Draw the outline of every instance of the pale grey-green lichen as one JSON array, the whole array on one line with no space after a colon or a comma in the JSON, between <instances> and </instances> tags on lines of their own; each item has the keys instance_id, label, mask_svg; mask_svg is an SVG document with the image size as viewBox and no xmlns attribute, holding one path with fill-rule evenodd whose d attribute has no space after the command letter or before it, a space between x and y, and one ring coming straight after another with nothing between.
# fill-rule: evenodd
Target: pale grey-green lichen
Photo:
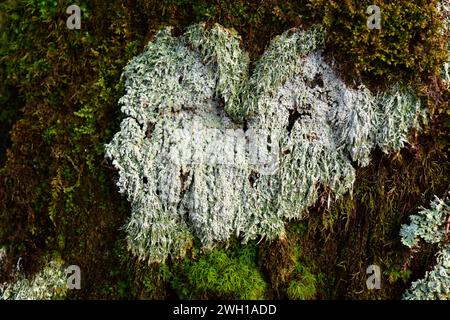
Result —
<instances>
[{"instance_id":1,"label":"pale grey-green lichen","mask_svg":"<svg viewBox=\"0 0 450 320\"><path fill-rule=\"evenodd\" d=\"M375 96L361 84L356 90L346 86L322 57L323 29L317 26L307 31L290 30L273 40L255 66L252 76L248 75L248 57L239 47L239 37L218 25L208 30L202 25L194 25L181 37L173 37L168 29L159 32L142 54L132 60L123 73L127 93L120 100L125 117L120 129L106 149L107 155L119 171L118 186L132 204L132 214L126 226L128 245L134 254L150 261L163 261L169 255L182 257L197 236L205 247L212 247L216 242L226 240L234 233L245 241L259 237L273 238L284 234L284 220L304 217L308 208L316 202L321 186L330 189L328 202L352 190L355 174L352 160L366 166L370 160L370 152L376 145L386 152L399 150L404 144L411 129L419 127L419 119L424 116L424 110L410 89L399 86Z\"/></svg>"},{"instance_id":2,"label":"pale grey-green lichen","mask_svg":"<svg viewBox=\"0 0 450 320\"><path fill-rule=\"evenodd\" d=\"M431 271L427 271L423 279L421 279L412 283L410 288L404 293L402 298L405 300L450 300L450 247L448 246L440 250L436 255L436 263Z\"/></svg>"},{"instance_id":3,"label":"pale grey-green lichen","mask_svg":"<svg viewBox=\"0 0 450 320\"><path fill-rule=\"evenodd\" d=\"M26 278L19 269L15 272L18 279L12 283L0 285L0 300L45 300L64 299L67 293L67 279L64 267L59 260L52 260L41 270L31 278Z\"/></svg>"},{"instance_id":4,"label":"pale grey-green lichen","mask_svg":"<svg viewBox=\"0 0 450 320\"><path fill-rule=\"evenodd\" d=\"M444 227L445 221L450 213L450 205L449 198L445 201L436 197L430 204L431 208L420 208L418 215L411 215L410 218L411 223L408 225L402 225L400 233L402 237L402 243L411 248L417 246L419 238L429 243L438 243L443 242L445 236Z\"/></svg>"},{"instance_id":5,"label":"pale grey-green lichen","mask_svg":"<svg viewBox=\"0 0 450 320\"><path fill-rule=\"evenodd\" d=\"M426 242L434 244L439 243L439 249L437 255L436 264L432 271L427 271L424 278L412 283L410 288L403 294L403 299L410 300L436 300L434 299L446 300L450 300L450 245L445 243L445 239L448 235L445 226L447 220L450 216L450 198L443 200L436 197L431 203L429 209L422 208L417 215L410 215L411 224L402 226L400 233L403 243L410 248L417 248L419 245L419 237Z\"/></svg>"},{"instance_id":6,"label":"pale grey-green lichen","mask_svg":"<svg viewBox=\"0 0 450 320\"><path fill-rule=\"evenodd\" d=\"M147 47L144 53L136 58L126 67L124 74L127 93L121 100L123 112L129 116L121 124L121 130L114 138L108 147L108 155L114 158L113 163L121 172L118 184L121 192L126 193L133 204L133 213L127 225L129 248L140 257L146 257L151 261L161 261L170 253L181 257L192 242L192 229L196 230L204 243L209 243L216 239L225 240L233 230L234 218L234 204L240 203L240 194L231 192L236 184L243 181L242 169L205 167L202 162L188 166L174 161L172 146L180 142L174 133L180 128L199 129L203 128L232 129L238 126L225 116L223 107L233 113L243 77L247 75L248 58L239 50L239 41L234 34L219 26L207 31L201 25L191 26L185 35L178 39L170 36L170 29L162 30ZM211 188L210 184L216 175L217 188ZM178 150L189 149L182 145Z\"/></svg>"},{"instance_id":7,"label":"pale grey-green lichen","mask_svg":"<svg viewBox=\"0 0 450 320\"><path fill-rule=\"evenodd\" d=\"M402 88L396 85L378 96L377 106L378 118L379 123L376 129L376 136L375 140L378 146L386 153L397 151L404 147L410 132L412 128L420 128L420 122L426 123L427 119L427 109L423 108L420 101L409 88Z\"/></svg>"}]
</instances>

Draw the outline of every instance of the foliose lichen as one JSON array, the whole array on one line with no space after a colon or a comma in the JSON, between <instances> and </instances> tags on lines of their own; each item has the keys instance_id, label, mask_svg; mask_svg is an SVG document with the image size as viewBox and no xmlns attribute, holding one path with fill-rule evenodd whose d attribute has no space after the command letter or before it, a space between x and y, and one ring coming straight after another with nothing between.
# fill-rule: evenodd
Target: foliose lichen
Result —
<instances>
[{"instance_id":1,"label":"foliose lichen","mask_svg":"<svg viewBox=\"0 0 450 320\"><path fill-rule=\"evenodd\" d=\"M429 208L422 208L417 215L410 215L411 224L402 226L400 233L402 239L402 243L410 248L418 248L420 238L425 242L433 244L438 243L439 248L436 257L436 263L431 271L427 271L423 279L418 280L412 283L410 288L403 294L403 299L410 300L446 300L450 299L450 245L444 241L448 235L448 230L445 226L450 216L450 199L447 197L444 201L436 197L431 203Z\"/></svg>"},{"instance_id":2,"label":"foliose lichen","mask_svg":"<svg viewBox=\"0 0 450 320\"><path fill-rule=\"evenodd\" d=\"M36 274L31 279L24 276L20 269L15 271L17 278L13 283L6 283L0 286L0 300L45 300L64 299L67 293L67 279L64 267L60 260L51 260Z\"/></svg>"},{"instance_id":3,"label":"foliose lichen","mask_svg":"<svg viewBox=\"0 0 450 320\"><path fill-rule=\"evenodd\" d=\"M191 26L180 38L173 37L169 28L160 31L148 45L143 53L131 61L124 71L126 94L121 98L122 110L127 116L122 122L120 130L106 148L106 154L119 171L118 186L132 204L132 214L126 225L128 245L131 251L142 259L159 262L170 256L182 257L196 236L207 249L235 234L245 241L259 237L275 238L284 234L284 220L306 217L308 207L317 202L320 188L328 188L328 202L351 191L355 178L354 161L363 167L370 162L370 153L377 145L385 152L396 151L403 147L412 128L419 128L420 119L425 119L425 110L410 88L398 85L383 93L373 94L362 84L353 89L344 83L322 56L324 30L318 25L306 31L297 29L289 30L274 39L249 75L247 55L239 48L239 36L217 24L209 30L202 24Z\"/></svg>"}]
</instances>

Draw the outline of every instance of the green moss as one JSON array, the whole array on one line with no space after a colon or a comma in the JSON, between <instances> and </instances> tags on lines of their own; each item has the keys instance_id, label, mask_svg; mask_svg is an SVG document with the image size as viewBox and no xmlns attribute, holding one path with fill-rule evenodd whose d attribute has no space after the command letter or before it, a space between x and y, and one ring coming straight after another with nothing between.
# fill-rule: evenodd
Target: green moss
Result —
<instances>
[{"instance_id":1,"label":"green moss","mask_svg":"<svg viewBox=\"0 0 450 320\"><path fill-rule=\"evenodd\" d=\"M313 274L312 274L306 269L302 275L301 280L294 280L290 282L287 291L287 295L289 299L296 300L309 300L314 298L316 294L316 284L315 286L316 279Z\"/></svg>"},{"instance_id":2,"label":"green moss","mask_svg":"<svg viewBox=\"0 0 450 320\"><path fill-rule=\"evenodd\" d=\"M303 222L299 223L293 223L288 226L288 241L284 239L265 243L260 247L259 260L261 267L268 279L272 290L270 290L269 297L277 299L284 299L303 300L316 299L318 296L318 289L319 285L323 286L324 276L316 266L313 261L309 260L309 255L303 252L304 250L301 240L308 235L307 223Z\"/></svg>"},{"instance_id":3,"label":"green moss","mask_svg":"<svg viewBox=\"0 0 450 320\"><path fill-rule=\"evenodd\" d=\"M409 269L399 265L391 265L387 264L387 269L384 273L384 274L387 278L388 283L391 284L395 284L396 282L400 280L404 282L404 283L408 283L413 272Z\"/></svg>"},{"instance_id":4,"label":"green moss","mask_svg":"<svg viewBox=\"0 0 450 320\"><path fill-rule=\"evenodd\" d=\"M180 298L191 299L203 299L207 298L230 299L264 299L267 288L264 280L257 266L256 255L257 251L255 243L244 246L237 243L227 250L221 249L216 249L196 260L187 258L173 269L174 275L171 281L171 285L177 292Z\"/></svg>"},{"instance_id":5,"label":"green moss","mask_svg":"<svg viewBox=\"0 0 450 320\"><path fill-rule=\"evenodd\" d=\"M436 9L437 1L425 1L421 0L409 1L404 0L393 2L380 0L376 1L358 1L357 3L349 1L342 3L334 1L311 0L311 4L322 10L323 16L323 21L329 32L328 43L337 59L351 62L349 70L353 71L349 77L360 76L370 82L383 79L390 80L409 79L435 73L440 73L443 63L447 57L442 45L444 38L437 36L442 28L442 23ZM366 12L367 7L374 4L379 6L381 11L381 30L371 30L365 25L369 16Z\"/></svg>"},{"instance_id":6,"label":"green moss","mask_svg":"<svg viewBox=\"0 0 450 320\"><path fill-rule=\"evenodd\" d=\"M305 300L314 299L317 294L317 284L322 278L321 274L316 275L311 272L310 268L306 265L304 263L300 246L295 246L293 250L293 260L295 261L295 265L291 280L288 284L286 291L288 299L301 300Z\"/></svg>"},{"instance_id":7,"label":"green moss","mask_svg":"<svg viewBox=\"0 0 450 320\"><path fill-rule=\"evenodd\" d=\"M289 243L285 238L273 241L265 241L260 244L258 255L258 261L261 269L268 280L271 288L269 295L270 298L275 298L279 299L285 297L285 289L287 285L292 278L292 276L295 270L295 258L293 252L294 248L290 242Z\"/></svg>"}]
</instances>

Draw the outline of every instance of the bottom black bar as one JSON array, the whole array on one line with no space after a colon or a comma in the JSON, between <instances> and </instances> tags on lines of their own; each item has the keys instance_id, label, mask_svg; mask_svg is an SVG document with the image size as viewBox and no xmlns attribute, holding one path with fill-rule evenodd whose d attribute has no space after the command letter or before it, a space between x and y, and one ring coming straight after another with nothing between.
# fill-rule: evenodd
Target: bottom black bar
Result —
<instances>
[{"instance_id":1,"label":"bottom black bar","mask_svg":"<svg viewBox=\"0 0 450 320\"><path fill-rule=\"evenodd\" d=\"M305 319L313 315L314 317L327 316L333 318L341 316L350 317L354 316L359 319L369 316L385 317L391 315L391 311L398 307L402 314L402 318L411 315L417 316L422 312L427 314L439 312L439 308L445 315L444 309L450 306L449 302L429 301L312 301L82 301L0 301L0 309L4 315L9 312L16 317L26 313L32 316L45 315L46 319L54 316L59 319L64 315L69 315L84 320L97 314L103 319L107 314L126 320L135 317L140 320L147 319L189 320L204 319L268 319L273 320L296 319Z\"/></svg>"}]
</instances>

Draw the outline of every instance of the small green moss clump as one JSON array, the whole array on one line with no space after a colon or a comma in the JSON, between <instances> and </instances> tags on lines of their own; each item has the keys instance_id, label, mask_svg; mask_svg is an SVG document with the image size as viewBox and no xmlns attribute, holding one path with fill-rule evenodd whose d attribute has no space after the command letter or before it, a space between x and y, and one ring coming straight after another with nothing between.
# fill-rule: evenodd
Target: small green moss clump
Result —
<instances>
[{"instance_id":1,"label":"small green moss clump","mask_svg":"<svg viewBox=\"0 0 450 320\"><path fill-rule=\"evenodd\" d=\"M177 272L176 276L171 280L172 287L176 290L181 298L192 299L206 298L227 299L248 299L252 300L265 298L267 287L266 283L257 265L257 249L255 243L251 243L246 246L236 244L227 250L221 249L214 249L208 254L195 261L187 259L176 268Z\"/></svg>"}]
</instances>

